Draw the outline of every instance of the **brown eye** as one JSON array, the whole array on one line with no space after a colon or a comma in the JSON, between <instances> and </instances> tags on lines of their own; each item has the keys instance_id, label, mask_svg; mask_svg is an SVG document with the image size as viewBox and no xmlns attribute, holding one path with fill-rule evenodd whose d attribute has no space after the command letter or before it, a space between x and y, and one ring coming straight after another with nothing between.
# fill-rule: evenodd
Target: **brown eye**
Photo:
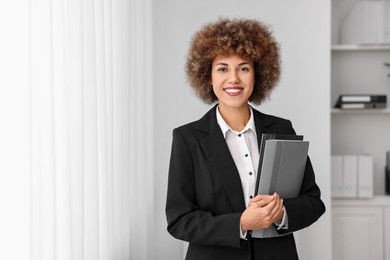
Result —
<instances>
[{"instance_id":1,"label":"brown eye","mask_svg":"<svg viewBox=\"0 0 390 260\"><path fill-rule=\"evenodd\" d=\"M251 70L247 67L242 67L238 70L241 71L247 72Z\"/></svg>"}]
</instances>

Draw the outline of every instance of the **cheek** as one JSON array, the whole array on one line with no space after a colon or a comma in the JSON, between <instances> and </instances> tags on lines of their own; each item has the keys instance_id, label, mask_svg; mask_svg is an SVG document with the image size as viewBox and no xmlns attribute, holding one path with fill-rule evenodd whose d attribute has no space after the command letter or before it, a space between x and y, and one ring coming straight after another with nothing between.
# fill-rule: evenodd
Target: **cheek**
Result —
<instances>
[{"instance_id":1,"label":"cheek","mask_svg":"<svg viewBox=\"0 0 390 260\"><path fill-rule=\"evenodd\" d=\"M210 81L212 83L210 83L213 87L213 89L216 89L217 86L218 88L221 84L221 79L217 77L212 77Z\"/></svg>"},{"instance_id":2,"label":"cheek","mask_svg":"<svg viewBox=\"0 0 390 260\"><path fill-rule=\"evenodd\" d=\"M211 85L215 85L217 83L218 79L219 78L215 76L213 72L210 77L210 83Z\"/></svg>"},{"instance_id":3,"label":"cheek","mask_svg":"<svg viewBox=\"0 0 390 260\"><path fill-rule=\"evenodd\" d=\"M249 90L250 94L249 92L250 95L253 93L255 82L253 81L251 81L249 86Z\"/></svg>"},{"instance_id":4,"label":"cheek","mask_svg":"<svg viewBox=\"0 0 390 260\"><path fill-rule=\"evenodd\" d=\"M256 82L254 78L254 76L251 81L251 83L252 89L253 89Z\"/></svg>"},{"instance_id":5,"label":"cheek","mask_svg":"<svg viewBox=\"0 0 390 260\"><path fill-rule=\"evenodd\" d=\"M213 83L213 75L212 72L208 81L211 86Z\"/></svg>"},{"instance_id":6,"label":"cheek","mask_svg":"<svg viewBox=\"0 0 390 260\"><path fill-rule=\"evenodd\" d=\"M212 85L212 90L214 94L217 97L218 101L221 96L223 91L220 86L221 85L218 85L217 83Z\"/></svg>"},{"instance_id":7,"label":"cheek","mask_svg":"<svg viewBox=\"0 0 390 260\"><path fill-rule=\"evenodd\" d=\"M219 89L214 83L212 86L212 90L217 97L218 95L218 93Z\"/></svg>"}]
</instances>

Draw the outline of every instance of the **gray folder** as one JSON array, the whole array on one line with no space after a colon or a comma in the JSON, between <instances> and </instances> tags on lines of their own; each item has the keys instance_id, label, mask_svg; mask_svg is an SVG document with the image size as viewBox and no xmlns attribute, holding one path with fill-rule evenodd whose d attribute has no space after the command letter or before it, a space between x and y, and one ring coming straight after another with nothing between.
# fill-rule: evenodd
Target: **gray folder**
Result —
<instances>
[{"instance_id":1,"label":"gray folder","mask_svg":"<svg viewBox=\"0 0 390 260\"><path fill-rule=\"evenodd\" d=\"M305 170L306 163L309 145L309 141L291 140L267 140L265 145L263 162L262 164L258 194L268 194L270 195L276 192L283 198L290 198L297 197L299 194Z\"/></svg>"},{"instance_id":2,"label":"gray folder","mask_svg":"<svg viewBox=\"0 0 390 260\"><path fill-rule=\"evenodd\" d=\"M283 198L288 198L297 197L300 191L305 170L309 143L308 141L296 140L271 139L266 141L263 153L263 160L260 173L258 194L268 194L270 195L276 192ZM285 233L279 234L276 230L275 225L271 225L269 228L256 230L252 230L252 237L262 238L283 236L290 233Z\"/></svg>"}]
</instances>

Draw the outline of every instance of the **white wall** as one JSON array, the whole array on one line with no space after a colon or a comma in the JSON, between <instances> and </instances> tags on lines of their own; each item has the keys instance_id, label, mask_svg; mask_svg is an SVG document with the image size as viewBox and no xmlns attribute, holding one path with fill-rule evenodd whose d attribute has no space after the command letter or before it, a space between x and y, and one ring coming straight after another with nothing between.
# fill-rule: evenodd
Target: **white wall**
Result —
<instances>
[{"instance_id":1,"label":"white wall","mask_svg":"<svg viewBox=\"0 0 390 260\"><path fill-rule=\"evenodd\" d=\"M281 44L283 71L281 82L271 97L271 100L257 108L262 111L291 119L297 132L304 135L306 139L311 141L309 152L316 172L317 181L323 191L323 199L327 207L327 212L319 221L309 228L296 234L301 259L331 259L330 186L330 45L330 0L298 0L294 1L282 0L275 1L257 0L237 1L229 0L199 1L167 0L161 1L155 0L153 4L154 69L153 78L154 88L155 162L155 253L155 259L183 259L182 243L171 237L166 231L166 223L164 211L172 128L197 119L210 108L195 97L185 80L184 67L186 53L191 36L203 23L216 20L219 16L257 18L271 25L277 39Z\"/></svg>"}]
</instances>

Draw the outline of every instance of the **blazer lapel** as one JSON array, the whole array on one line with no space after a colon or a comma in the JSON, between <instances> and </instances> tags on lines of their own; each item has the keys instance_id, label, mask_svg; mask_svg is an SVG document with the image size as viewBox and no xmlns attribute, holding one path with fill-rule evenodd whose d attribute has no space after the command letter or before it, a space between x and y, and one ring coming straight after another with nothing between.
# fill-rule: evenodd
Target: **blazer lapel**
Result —
<instances>
[{"instance_id":1,"label":"blazer lapel","mask_svg":"<svg viewBox=\"0 0 390 260\"><path fill-rule=\"evenodd\" d=\"M269 117L253 108L252 109L253 113L255 122L257 139L258 143L258 148L260 148L262 134L265 133L271 133L273 132L271 126L276 122Z\"/></svg>"},{"instance_id":2,"label":"blazer lapel","mask_svg":"<svg viewBox=\"0 0 390 260\"><path fill-rule=\"evenodd\" d=\"M259 152L260 148L262 136L263 133L277 133L280 131L277 131L275 123L277 122L274 118L264 114L254 109L253 110L257 136ZM258 189L261 173L261 169L262 165L261 160L261 154L260 157L258 164L258 172L257 172L255 188L256 190L256 194Z\"/></svg>"},{"instance_id":3,"label":"blazer lapel","mask_svg":"<svg viewBox=\"0 0 390 260\"><path fill-rule=\"evenodd\" d=\"M201 146L204 151L215 174L224 188L225 191L233 207L236 212L241 212L246 209L241 182L238 171L229 150L220 128L216 120L216 106L208 112L203 118L199 120L197 129L207 134L199 140Z\"/></svg>"}]
</instances>

